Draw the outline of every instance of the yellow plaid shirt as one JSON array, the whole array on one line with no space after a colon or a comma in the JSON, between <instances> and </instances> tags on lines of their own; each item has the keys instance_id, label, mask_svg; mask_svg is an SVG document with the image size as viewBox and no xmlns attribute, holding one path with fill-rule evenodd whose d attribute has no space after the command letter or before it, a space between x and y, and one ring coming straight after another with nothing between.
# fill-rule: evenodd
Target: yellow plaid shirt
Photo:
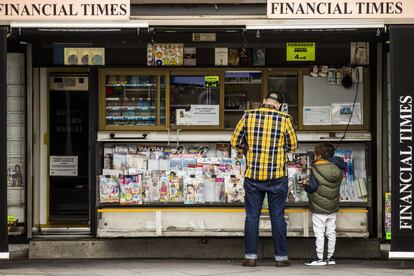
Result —
<instances>
[{"instance_id":1,"label":"yellow plaid shirt","mask_svg":"<svg viewBox=\"0 0 414 276\"><path fill-rule=\"evenodd\" d=\"M292 123L291 115L281 112L270 106L264 105L260 108L247 111L237 125L231 139L231 146L246 155L247 170L245 176L255 180L269 180L287 176L287 157L286 153L296 151L297 147L297 138Z\"/></svg>"}]
</instances>

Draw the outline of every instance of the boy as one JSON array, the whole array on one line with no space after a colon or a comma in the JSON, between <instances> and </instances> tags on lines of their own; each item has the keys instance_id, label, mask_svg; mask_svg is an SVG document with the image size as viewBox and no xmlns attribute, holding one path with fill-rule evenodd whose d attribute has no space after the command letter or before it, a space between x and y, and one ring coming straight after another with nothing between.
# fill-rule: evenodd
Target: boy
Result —
<instances>
[{"instance_id":1,"label":"boy","mask_svg":"<svg viewBox=\"0 0 414 276\"><path fill-rule=\"evenodd\" d=\"M315 148L315 161L311 167L311 171L308 179L304 183L305 189L309 196L310 209L313 214L312 218L314 234L316 238L316 251L318 259L313 261L307 262L304 264L311 266L332 265L336 264L333 258L336 240L336 213L339 209L340 189L340 185L343 179L343 175L345 167L344 161L338 157L334 157L335 147L330 143L320 143ZM327 259L323 260L324 254L325 230L328 241L328 250Z\"/></svg>"}]
</instances>

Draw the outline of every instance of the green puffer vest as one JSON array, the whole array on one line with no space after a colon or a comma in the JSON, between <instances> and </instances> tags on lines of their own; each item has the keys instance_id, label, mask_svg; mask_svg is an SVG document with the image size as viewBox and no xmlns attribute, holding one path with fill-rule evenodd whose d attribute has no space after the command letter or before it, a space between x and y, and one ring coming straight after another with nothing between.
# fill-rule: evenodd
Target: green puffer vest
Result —
<instances>
[{"instance_id":1,"label":"green puffer vest","mask_svg":"<svg viewBox=\"0 0 414 276\"><path fill-rule=\"evenodd\" d=\"M334 213L339 210L340 190L340 185L343 179L343 170L333 163L329 161L328 163L318 164L314 164L312 167L312 171L319 185L316 191L310 194L309 193L310 207L310 211L314 213L321 214L330 214Z\"/></svg>"}]
</instances>

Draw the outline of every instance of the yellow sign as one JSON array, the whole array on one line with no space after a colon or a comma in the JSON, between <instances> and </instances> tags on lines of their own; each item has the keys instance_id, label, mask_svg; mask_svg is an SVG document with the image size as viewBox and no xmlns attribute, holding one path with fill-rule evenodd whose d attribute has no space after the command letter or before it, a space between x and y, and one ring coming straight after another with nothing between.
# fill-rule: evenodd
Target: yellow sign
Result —
<instances>
[{"instance_id":1,"label":"yellow sign","mask_svg":"<svg viewBox=\"0 0 414 276\"><path fill-rule=\"evenodd\" d=\"M298 62L303 61L303 62L310 61L315 61L316 43L312 42L287 42L286 47L287 61L294 61Z\"/></svg>"},{"instance_id":2,"label":"yellow sign","mask_svg":"<svg viewBox=\"0 0 414 276\"><path fill-rule=\"evenodd\" d=\"M219 80L219 76L205 76L205 87L218 87Z\"/></svg>"}]
</instances>

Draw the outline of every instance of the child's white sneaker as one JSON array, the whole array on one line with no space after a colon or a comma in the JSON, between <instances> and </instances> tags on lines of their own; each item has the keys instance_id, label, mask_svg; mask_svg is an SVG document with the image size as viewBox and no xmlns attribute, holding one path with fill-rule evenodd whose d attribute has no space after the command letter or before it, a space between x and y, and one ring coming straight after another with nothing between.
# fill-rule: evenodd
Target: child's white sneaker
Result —
<instances>
[{"instance_id":1,"label":"child's white sneaker","mask_svg":"<svg viewBox=\"0 0 414 276\"><path fill-rule=\"evenodd\" d=\"M336 265L336 262L333 257L329 257L331 258L325 260L326 264L329 265Z\"/></svg>"},{"instance_id":2,"label":"child's white sneaker","mask_svg":"<svg viewBox=\"0 0 414 276\"><path fill-rule=\"evenodd\" d=\"M327 265L327 262L321 259L318 259L316 260L305 262L306 267L307 266L323 266Z\"/></svg>"}]
</instances>

